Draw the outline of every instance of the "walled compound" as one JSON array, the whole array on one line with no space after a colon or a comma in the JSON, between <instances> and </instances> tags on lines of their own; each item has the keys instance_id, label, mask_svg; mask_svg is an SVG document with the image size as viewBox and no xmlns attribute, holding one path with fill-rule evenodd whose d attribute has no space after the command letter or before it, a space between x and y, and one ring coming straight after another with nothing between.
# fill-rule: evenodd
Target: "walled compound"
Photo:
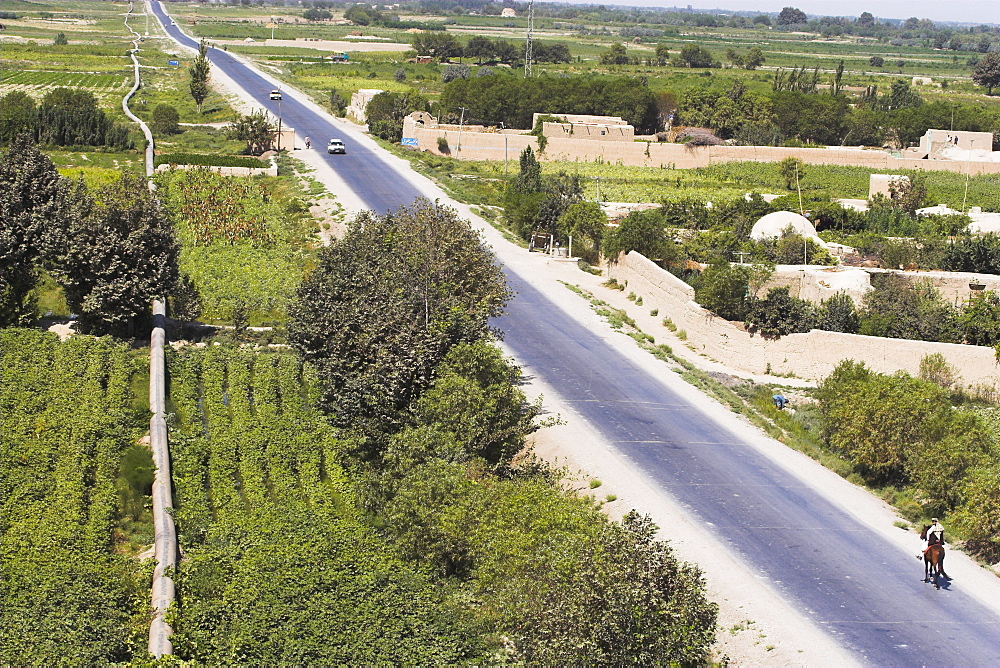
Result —
<instances>
[{"instance_id":1,"label":"walled compound","mask_svg":"<svg viewBox=\"0 0 1000 668\"><path fill-rule=\"evenodd\" d=\"M768 339L749 333L738 324L722 319L694 302L694 289L675 276L634 251L622 257L609 273L643 300L643 309L658 309L659 315L669 318L678 329L685 332L688 343L695 351L735 369L749 373L793 374L800 378L819 380L828 375L840 361L847 359L863 362L876 372L891 373L901 370L917 376L921 360L929 354L940 353L958 372L965 386L1000 388L1000 370L992 347L885 338L815 330L806 333L792 334L776 339ZM994 275L993 280L1000 285L1000 277Z\"/></svg>"},{"instance_id":2,"label":"walled compound","mask_svg":"<svg viewBox=\"0 0 1000 668\"><path fill-rule=\"evenodd\" d=\"M402 144L443 155L438 145L439 137L446 140L450 156L457 159L505 161L516 160L523 149L530 145L542 161L602 161L614 164L668 168L698 168L720 163L741 161L774 163L789 157L797 158L808 164L849 165L889 171L905 169L940 170L974 174L1000 173L1000 164L985 154L969 155L966 160L943 159L922 159L919 151L891 153L884 150L849 147L800 148L762 146L692 146L684 144L658 143L652 140L624 141L620 137L590 136L589 126L586 139L552 127L553 136L545 136L545 150L539 150L539 138L522 130L478 125L443 124L426 112L415 112L403 120Z\"/></svg>"}]
</instances>

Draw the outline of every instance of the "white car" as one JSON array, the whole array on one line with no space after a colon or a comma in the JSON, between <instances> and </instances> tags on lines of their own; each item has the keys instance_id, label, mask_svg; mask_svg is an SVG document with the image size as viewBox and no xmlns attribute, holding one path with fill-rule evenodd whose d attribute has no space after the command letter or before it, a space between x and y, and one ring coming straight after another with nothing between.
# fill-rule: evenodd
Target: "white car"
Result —
<instances>
[{"instance_id":1,"label":"white car","mask_svg":"<svg viewBox=\"0 0 1000 668\"><path fill-rule=\"evenodd\" d=\"M280 90L272 90L269 95L269 100L282 100L282 94Z\"/></svg>"},{"instance_id":2,"label":"white car","mask_svg":"<svg viewBox=\"0 0 1000 668\"><path fill-rule=\"evenodd\" d=\"M328 154L346 154L346 148L342 140L338 139L331 139L327 146L327 150Z\"/></svg>"}]
</instances>

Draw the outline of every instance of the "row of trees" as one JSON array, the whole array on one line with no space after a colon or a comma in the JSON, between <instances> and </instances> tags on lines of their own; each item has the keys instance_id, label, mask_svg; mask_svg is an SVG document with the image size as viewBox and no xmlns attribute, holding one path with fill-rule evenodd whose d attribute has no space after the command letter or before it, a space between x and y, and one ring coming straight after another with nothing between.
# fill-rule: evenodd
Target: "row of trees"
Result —
<instances>
[{"instance_id":1,"label":"row of trees","mask_svg":"<svg viewBox=\"0 0 1000 668\"><path fill-rule=\"evenodd\" d=\"M642 80L626 77L576 77L558 78L540 77L524 79L502 74L456 80L447 84L440 98L440 106L445 109L468 108L466 119L478 119L489 124L504 124L508 127L531 129L533 113L589 114L619 116L636 127L638 132L654 132L657 128L658 118L655 97Z\"/></svg>"},{"instance_id":2,"label":"row of trees","mask_svg":"<svg viewBox=\"0 0 1000 668\"><path fill-rule=\"evenodd\" d=\"M96 98L88 90L56 88L47 93L37 105L33 98L21 91L12 91L0 98L0 141L9 142L27 131L37 143L64 146L104 146L119 150L133 148L129 127L115 122L99 108Z\"/></svg>"},{"instance_id":3,"label":"row of trees","mask_svg":"<svg viewBox=\"0 0 1000 668\"><path fill-rule=\"evenodd\" d=\"M419 55L428 55L443 62L453 59L464 58L476 59L479 64L486 62L514 65L523 61L524 55L523 45L517 42L503 39L493 39L478 35L471 38L464 45L454 34L433 32L415 34L412 42L414 51ZM569 63L571 59L568 46L562 42L554 43L541 41L533 43L533 62Z\"/></svg>"},{"instance_id":4,"label":"row of trees","mask_svg":"<svg viewBox=\"0 0 1000 668\"><path fill-rule=\"evenodd\" d=\"M672 54L669 44L661 43L656 46L654 57L645 58L646 64L659 66L670 65L676 67L699 68L718 68L722 65L709 50L696 44L685 44L676 55ZM726 49L726 57L733 67L752 70L767 62L763 52L759 47L752 47L746 53L742 53L733 48ZM629 56L624 44L613 44L608 51L601 54L600 63L608 65L638 65L642 60L637 56Z\"/></svg>"},{"instance_id":5,"label":"row of trees","mask_svg":"<svg viewBox=\"0 0 1000 668\"><path fill-rule=\"evenodd\" d=\"M871 280L873 289L865 294L860 309L845 295L838 295L817 306L789 295L787 288L771 289L765 299L758 299L748 287L753 284L751 267L716 263L706 269L696 281L696 300L727 319L744 320L749 330L776 337L795 332L806 332L813 328L872 336L991 346L1000 345L1000 296L991 290L977 293L959 306L952 305L929 283L915 283L897 273L873 274Z\"/></svg>"},{"instance_id":6,"label":"row of trees","mask_svg":"<svg viewBox=\"0 0 1000 668\"><path fill-rule=\"evenodd\" d=\"M729 83L725 89L710 87L692 89L680 95L676 103L676 124L712 128L719 137L747 144L780 144L788 140L794 140L825 145L881 145L887 143L900 147L913 144L930 128L950 127L965 131L991 131L1000 126L1000 114L978 103L924 102L907 81L897 80L883 94L873 85L858 101L841 94L821 94L817 93L818 73L794 69L776 76L773 92L751 91L739 80Z\"/></svg>"},{"instance_id":7,"label":"row of trees","mask_svg":"<svg viewBox=\"0 0 1000 668\"><path fill-rule=\"evenodd\" d=\"M91 195L81 182L72 182L59 175L50 159L42 153L26 134L19 136L0 160L0 327L27 323L36 317L34 289L44 271L50 273L63 289L70 309L77 314L83 330L134 334L138 316L149 312L152 297L170 293L177 279L178 246L171 224L141 178L124 173L119 180Z\"/></svg>"}]
</instances>

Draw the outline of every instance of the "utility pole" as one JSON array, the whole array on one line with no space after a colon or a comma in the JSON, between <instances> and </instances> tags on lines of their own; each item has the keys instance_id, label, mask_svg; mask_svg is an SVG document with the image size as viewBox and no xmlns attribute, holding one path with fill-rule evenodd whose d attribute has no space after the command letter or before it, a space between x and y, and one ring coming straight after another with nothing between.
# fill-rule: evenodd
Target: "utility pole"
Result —
<instances>
[{"instance_id":1,"label":"utility pole","mask_svg":"<svg viewBox=\"0 0 1000 668\"><path fill-rule=\"evenodd\" d=\"M461 112L460 119L460 125L457 145L456 154L460 153L461 149L461 143L462 129L464 121L464 114L468 109L464 107L460 107Z\"/></svg>"},{"instance_id":2,"label":"utility pole","mask_svg":"<svg viewBox=\"0 0 1000 668\"><path fill-rule=\"evenodd\" d=\"M967 172L965 186L965 190L963 198L962 211L964 214L966 211L967 197L968 193L971 168L972 153L974 149L975 140L971 140L969 155L967 162Z\"/></svg>"},{"instance_id":3,"label":"utility pole","mask_svg":"<svg viewBox=\"0 0 1000 668\"><path fill-rule=\"evenodd\" d=\"M281 146L282 119L281 104L281 100L279 97L278 102L278 112L279 120L278 127L277 146L277 150L280 154Z\"/></svg>"},{"instance_id":4,"label":"utility pole","mask_svg":"<svg viewBox=\"0 0 1000 668\"><path fill-rule=\"evenodd\" d=\"M796 183L796 187L798 192L798 197L800 208L800 215L804 216L803 204L802 203L801 190L799 180L799 176L798 161L795 164Z\"/></svg>"},{"instance_id":5,"label":"utility pole","mask_svg":"<svg viewBox=\"0 0 1000 668\"><path fill-rule=\"evenodd\" d=\"M528 78L532 76L532 71L533 49L532 43L533 35L533 0L529 2L527 31L525 55L524 78Z\"/></svg>"}]
</instances>

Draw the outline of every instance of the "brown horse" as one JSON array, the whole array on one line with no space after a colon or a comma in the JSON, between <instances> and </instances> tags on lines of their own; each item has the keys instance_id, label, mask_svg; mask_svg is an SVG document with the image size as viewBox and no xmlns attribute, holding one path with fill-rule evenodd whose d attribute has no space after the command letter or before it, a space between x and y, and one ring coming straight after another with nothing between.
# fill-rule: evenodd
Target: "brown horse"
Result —
<instances>
[{"instance_id":1,"label":"brown horse","mask_svg":"<svg viewBox=\"0 0 1000 668\"><path fill-rule=\"evenodd\" d=\"M935 540L928 546L924 552L925 575L924 582L930 582L931 575L936 589L940 589L939 577L943 577L949 579L944 571L943 566L945 551L941 542ZM926 525L920 534L921 540L926 540L930 525Z\"/></svg>"}]
</instances>

